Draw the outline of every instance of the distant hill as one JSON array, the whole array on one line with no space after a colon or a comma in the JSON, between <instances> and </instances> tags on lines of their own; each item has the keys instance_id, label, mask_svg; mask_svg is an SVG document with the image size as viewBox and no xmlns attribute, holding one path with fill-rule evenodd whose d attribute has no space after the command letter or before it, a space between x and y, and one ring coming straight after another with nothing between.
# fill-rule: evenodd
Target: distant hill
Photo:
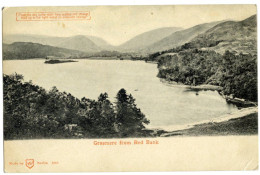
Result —
<instances>
[{"instance_id":1,"label":"distant hill","mask_svg":"<svg viewBox=\"0 0 260 175\"><path fill-rule=\"evenodd\" d=\"M221 23L215 26L204 33L196 37L189 43L186 45L190 45L187 47L198 48L205 48L216 51L217 52L222 54L227 50L228 50L236 54L243 52L244 54L248 53L255 54L257 53L257 28L256 15L254 15L244 20L236 22L234 21L229 21Z\"/></svg>"},{"instance_id":2,"label":"distant hill","mask_svg":"<svg viewBox=\"0 0 260 175\"><path fill-rule=\"evenodd\" d=\"M87 35L86 37L96 44L96 45L102 49L102 51L105 50L115 50L115 46L112 45L107 42L101 38L93 36L91 36Z\"/></svg>"},{"instance_id":3,"label":"distant hill","mask_svg":"<svg viewBox=\"0 0 260 175\"><path fill-rule=\"evenodd\" d=\"M102 39L97 37L91 36L80 35L69 37L56 37L40 35L24 35L18 34L20 35L4 35L3 38L3 43L12 44L10 43L17 42L29 42L36 43L58 47L59 47L87 52L97 52L109 49L114 46L112 46Z\"/></svg>"},{"instance_id":4,"label":"distant hill","mask_svg":"<svg viewBox=\"0 0 260 175\"><path fill-rule=\"evenodd\" d=\"M118 46L113 46L111 45L101 38L93 36L79 35L71 37L56 37L37 35L3 35L3 43L10 44L14 42L29 42L69 49L82 51L92 55L95 53L99 53L103 54L102 51L115 51L123 53L132 52L144 54L165 51L181 46L189 48L201 48L199 49L208 48L222 54L227 50L234 52L252 53L256 55L256 30L256 15L239 22L229 21L224 22L222 21L201 24L187 29L182 30L181 28L173 27L160 28L143 33Z\"/></svg>"},{"instance_id":5,"label":"distant hill","mask_svg":"<svg viewBox=\"0 0 260 175\"><path fill-rule=\"evenodd\" d=\"M85 53L80 51L56 47L35 43L27 42L14 42L16 43L8 44L3 44L3 60L14 59L22 59L41 58L45 58L48 56L52 56L66 58L77 58L81 57L85 55Z\"/></svg>"},{"instance_id":6,"label":"distant hill","mask_svg":"<svg viewBox=\"0 0 260 175\"><path fill-rule=\"evenodd\" d=\"M161 28L149 31L138 35L126 42L117 47L117 50L127 52L137 52L144 49L145 48L151 44L156 42L168 36L173 33L182 29L183 28L175 27L164 27L166 28Z\"/></svg>"},{"instance_id":7,"label":"distant hill","mask_svg":"<svg viewBox=\"0 0 260 175\"><path fill-rule=\"evenodd\" d=\"M69 49L77 50L87 52L97 52L103 50L92 41L88 38L84 36L79 35L77 36L64 38L60 43L55 46Z\"/></svg>"},{"instance_id":8,"label":"distant hill","mask_svg":"<svg viewBox=\"0 0 260 175\"><path fill-rule=\"evenodd\" d=\"M206 23L198 25L195 26L190 28L175 32L170 35L165 37L158 41L150 45L143 49L143 52L153 53L154 52L166 50L182 45L189 41L198 35L203 33L209 29L222 22L213 22L211 23Z\"/></svg>"}]
</instances>

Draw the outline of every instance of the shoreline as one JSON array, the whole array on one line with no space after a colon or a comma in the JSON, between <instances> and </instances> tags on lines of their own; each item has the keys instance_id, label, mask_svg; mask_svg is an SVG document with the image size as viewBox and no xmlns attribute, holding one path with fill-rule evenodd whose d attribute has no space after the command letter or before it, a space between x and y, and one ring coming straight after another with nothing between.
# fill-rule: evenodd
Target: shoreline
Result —
<instances>
[{"instance_id":1,"label":"shoreline","mask_svg":"<svg viewBox=\"0 0 260 175\"><path fill-rule=\"evenodd\" d=\"M127 58L119 59L121 58L113 57L100 57L96 56L98 57L90 57L74 58L56 58L58 59L67 60L71 59L69 60L117 60L122 61L127 60L138 61L138 60L134 60ZM23 58L19 59L3 59L3 61L16 60L44 60L47 58ZM141 61L142 61L144 60L139 60Z\"/></svg>"},{"instance_id":2,"label":"shoreline","mask_svg":"<svg viewBox=\"0 0 260 175\"><path fill-rule=\"evenodd\" d=\"M201 125L209 123L219 123L227 121L233 119L241 118L248 115L253 114L258 112L258 107L248 107L250 108L245 108L241 109L238 111L227 114L222 115L219 117L207 120L199 121L201 122L196 122L189 124L180 125L162 126L154 126L149 127L148 125L147 129L159 130L163 130L167 132L170 132L182 130L189 129L197 125Z\"/></svg>"},{"instance_id":3,"label":"shoreline","mask_svg":"<svg viewBox=\"0 0 260 175\"><path fill-rule=\"evenodd\" d=\"M159 126L150 126L152 127L147 126L147 129L153 130L155 136L162 137L181 135L183 135L179 133L183 133L187 130L192 130L197 129L195 128L199 126L201 127L209 125L213 123L216 125L223 123L227 123L231 120L237 120L252 115L257 115L258 113L258 107L257 102L248 101L244 99L234 98L230 96L225 95L221 92L223 88L219 86L203 84L198 86L186 85L182 83L178 83L173 81L169 81L165 79L161 78L160 77L160 81L167 86L169 86L179 88L184 88L188 89L192 91L205 91L209 90L212 91L216 91L225 99L227 103L231 103L235 105L236 105L239 110L235 112L227 114L222 115L219 117L212 119L193 123L184 125ZM201 132L199 135L203 135Z\"/></svg>"},{"instance_id":4,"label":"shoreline","mask_svg":"<svg viewBox=\"0 0 260 175\"><path fill-rule=\"evenodd\" d=\"M169 81L165 79L161 78L159 78L161 82L165 84L166 85L173 87L181 87L189 89L196 91L197 90L205 90L218 91L222 90L222 87L214 85L206 84L199 85L195 86L191 85L186 85L182 83L180 83L173 81Z\"/></svg>"},{"instance_id":5,"label":"shoreline","mask_svg":"<svg viewBox=\"0 0 260 175\"><path fill-rule=\"evenodd\" d=\"M200 122L196 122L191 124L181 125L169 126L168 128L166 127L162 127L152 128L154 129L148 127L148 128L153 130L159 137L167 137L179 135L184 135L189 136L194 134L186 134L187 131L192 130L196 130L200 127L201 128L205 127L205 130L207 130L209 126L214 125L215 127L224 123L227 123L231 121L234 121L242 119L247 119L247 117L253 115L257 115L258 113L258 107L250 107L248 108L244 108L232 113L223 115L220 117L208 120L205 120ZM197 136L204 135L203 132L199 132Z\"/></svg>"},{"instance_id":6,"label":"shoreline","mask_svg":"<svg viewBox=\"0 0 260 175\"><path fill-rule=\"evenodd\" d=\"M229 103L231 103L235 105L239 108L253 107L258 106L258 104L257 102L249 101L245 99L236 98L235 96L233 99L232 95L224 95L222 91L224 89L220 86L213 85L207 84L203 84L195 86L191 85L186 85L182 83L178 83L173 81L169 81L165 79L161 78L160 77L160 81L166 85L166 86L177 87L185 88L192 91L209 91L207 90L214 91L218 91L221 96Z\"/></svg>"},{"instance_id":7,"label":"shoreline","mask_svg":"<svg viewBox=\"0 0 260 175\"><path fill-rule=\"evenodd\" d=\"M163 132L168 134L171 132L181 131L193 128L197 125L206 125L210 123L214 123L217 124L222 122L226 122L232 119L238 119L244 117L248 115L255 114L258 112L258 108L257 103L252 103L248 101L242 100L244 99L239 99L240 101L251 104L254 104L254 107L243 108L243 107L238 111L231 113L219 116L219 117L212 119L184 125L178 125L159 128L157 127L152 127L146 126L146 130L154 131L155 133L154 137L155 136L164 136ZM170 82L164 79L160 79L162 83L164 83L169 86L176 87L182 87L193 90L215 90L219 91L220 86L206 85L193 86L181 84L174 82ZM220 94L224 99L231 98L230 96L224 96L220 91ZM233 97L229 102L232 103L232 99L234 99ZM74 60L80 60L78 59L71 59ZM160 132L163 134L158 134Z\"/></svg>"}]
</instances>

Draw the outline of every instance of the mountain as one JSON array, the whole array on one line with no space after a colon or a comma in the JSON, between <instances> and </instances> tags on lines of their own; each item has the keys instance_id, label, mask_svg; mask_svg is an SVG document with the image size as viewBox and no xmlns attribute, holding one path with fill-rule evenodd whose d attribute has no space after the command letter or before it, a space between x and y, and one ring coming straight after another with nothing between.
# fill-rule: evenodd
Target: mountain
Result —
<instances>
[{"instance_id":1,"label":"mountain","mask_svg":"<svg viewBox=\"0 0 260 175\"><path fill-rule=\"evenodd\" d=\"M29 42L36 43L58 47L59 47L87 52L98 52L103 50L107 50L107 48L111 48L112 46L107 43L107 42L100 38L92 36L79 35L70 37L56 37L40 35L24 35L20 34L18 35L4 35L3 39L3 43L5 43L10 44L14 42Z\"/></svg>"},{"instance_id":2,"label":"mountain","mask_svg":"<svg viewBox=\"0 0 260 175\"><path fill-rule=\"evenodd\" d=\"M204 33L198 36L193 39L188 43L189 47L196 48L205 48L216 51L217 52L223 54L227 50L228 50L236 54L242 52L246 54L247 53L256 54L257 52L257 28L256 15L254 15L244 20L236 22L234 21L227 21L219 24L210 29Z\"/></svg>"},{"instance_id":3,"label":"mountain","mask_svg":"<svg viewBox=\"0 0 260 175\"><path fill-rule=\"evenodd\" d=\"M98 46L92 41L88 38L84 36L78 35L78 36L63 38L62 37L62 41L55 46L60 47L70 49L82 51L87 52L97 52L102 50L103 49Z\"/></svg>"},{"instance_id":4,"label":"mountain","mask_svg":"<svg viewBox=\"0 0 260 175\"><path fill-rule=\"evenodd\" d=\"M50 46L36 43L26 42L15 42L11 44L3 44L3 60L16 59L22 59L41 58L45 58L48 56L60 57L67 58L77 58L85 56L85 53L80 51Z\"/></svg>"},{"instance_id":5,"label":"mountain","mask_svg":"<svg viewBox=\"0 0 260 175\"><path fill-rule=\"evenodd\" d=\"M154 52L166 50L182 45L189 41L198 35L201 34L211 28L220 23L222 22L213 22L211 23L206 23L198 25L195 26L187 29L175 32L170 35L165 37L158 41L150 45L143 49L143 52L151 53Z\"/></svg>"},{"instance_id":6,"label":"mountain","mask_svg":"<svg viewBox=\"0 0 260 175\"><path fill-rule=\"evenodd\" d=\"M241 102L238 102L234 99L238 98L247 100L257 102L257 31L256 14L242 21L228 21L220 23L216 25L192 39L188 42L180 46L163 51L151 54L145 59L148 61L157 61L157 67L159 71L157 76L168 81L172 81L189 85L215 85L221 87L221 94L226 95L227 99L232 102L241 103L240 105L244 106L244 100L237 100Z\"/></svg>"},{"instance_id":7,"label":"mountain","mask_svg":"<svg viewBox=\"0 0 260 175\"><path fill-rule=\"evenodd\" d=\"M86 37L96 44L98 46L101 48L103 49L101 50L114 50L115 47L107 42L101 38L93 36L91 36L87 35Z\"/></svg>"},{"instance_id":8,"label":"mountain","mask_svg":"<svg viewBox=\"0 0 260 175\"><path fill-rule=\"evenodd\" d=\"M56 37L37 35L3 35L3 43L10 44L14 42L29 42L58 47L82 51L82 52L95 53L100 52L105 50L110 51L128 52L151 53L172 49L183 45L188 47L199 48L208 47L213 50L222 54L227 50L234 51L241 51L245 53L249 52L250 53L256 54L256 15L239 22L231 21L224 22L222 21L201 24L187 29L181 30L181 28L173 27L160 28L143 33L118 46L112 46L101 38L93 36L80 35L69 37Z\"/></svg>"},{"instance_id":9,"label":"mountain","mask_svg":"<svg viewBox=\"0 0 260 175\"><path fill-rule=\"evenodd\" d=\"M182 29L183 28L175 27L164 27L166 28L161 28L149 31L138 35L126 42L117 47L117 50L125 52L136 52L141 50L145 48L152 43L154 43L168 36L173 33Z\"/></svg>"}]
</instances>

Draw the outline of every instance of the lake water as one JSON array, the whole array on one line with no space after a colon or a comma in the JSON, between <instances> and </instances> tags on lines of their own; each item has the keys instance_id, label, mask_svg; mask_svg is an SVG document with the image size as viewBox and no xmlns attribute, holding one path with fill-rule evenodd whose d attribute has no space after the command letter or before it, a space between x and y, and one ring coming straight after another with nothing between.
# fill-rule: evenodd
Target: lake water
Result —
<instances>
[{"instance_id":1,"label":"lake water","mask_svg":"<svg viewBox=\"0 0 260 175\"><path fill-rule=\"evenodd\" d=\"M115 97L118 91L123 87L129 93L131 93L136 100L137 105L150 121L149 127L158 127L163 128L171 126L185 125L212 119L238 110L235 105L227 104L224 98L219 95L217 91L199 91L197 96L195 91L189 91L184 87L176 87L168 86L160 81L156 76L158 72L156 64L152 64L139 61L100 60L78 60L78 62L58 64L44 64L44 60L9 60L3 62L4 66L4 74L16 73L23 74L26 81L32 80L33 83L50 90L54 85L61 91L66 91L79 98L85 97L93 99L97 99L100 93L107 92L111 101L115 101Z\"/></svg>"}]
</instances>

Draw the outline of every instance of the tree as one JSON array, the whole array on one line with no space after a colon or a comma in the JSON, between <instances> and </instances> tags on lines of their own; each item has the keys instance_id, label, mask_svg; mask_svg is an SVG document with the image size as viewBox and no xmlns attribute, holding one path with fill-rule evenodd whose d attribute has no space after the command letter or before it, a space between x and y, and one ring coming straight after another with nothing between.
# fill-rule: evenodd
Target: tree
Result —
<instances>
[{"instance_id":1,"label":"tree","mask_svg":"<svg viewBox=\"0 0 260 175\"><path fill-rule=\"evenodd\" d=\"M4 139L19 139L54 138L109 138L122 136L126 137L133 136L138 136L142 135L143 124L149 122L141 112L140 109L136 107L135 100L131 95L127 95L125 90L123 89L117 94L117 104L113 105L109 100L107 93L101 93L97 100L86 99L85 97L80 100L68 93L59 91L55 86L49 92L40 87L29 82L23 82L23 77L20 75L14 74L16 75L4 75Z\"/></svg>"},{"instance_id":2,"label":"tree","mask_svg":"<svg viewBox=\"0 0 260 175\"><path fill-rule=\"evenodd\" d=\"M117 94L116 99L117 99L116 106L116 123L121 137L141 136L142 136L142 130L145 128L144 125L149 123L149 120L146 119L145 116L135 104L135 100L130 93L130 95L127 94L125 89L121 89Z\"/></svg>"},{"instance_id":3,"label":"tree","mask_svg":"<svg viewBox=\"0 0 260 175\"><path fill-rule=\"evenodd\" d=\"M114 110L113 105L108 99L108 94L106 93L102 93L98 98L98 109L100 112L100 119L98 124L99 126L99 131L100 135L108 137L114 136L116 132L115 131L115 114Z\"/></svg>"}]
</instances>

